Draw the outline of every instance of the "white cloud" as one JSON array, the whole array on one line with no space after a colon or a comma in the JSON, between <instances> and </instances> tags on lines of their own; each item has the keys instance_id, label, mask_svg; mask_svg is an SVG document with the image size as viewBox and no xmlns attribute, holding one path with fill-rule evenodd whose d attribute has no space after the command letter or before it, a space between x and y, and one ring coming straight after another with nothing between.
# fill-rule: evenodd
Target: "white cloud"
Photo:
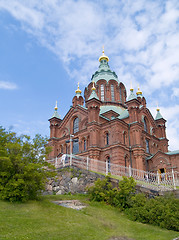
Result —
<instances>
[{"instance_id":1,"label":"white cloud","mask_svg":"<svg viewBox=\"0 0 179 240\"><path fill-rule=\"evenodd\" d=\"M14 83L4 81L0 81L0 89L13 90L17 89L18 88L16 84Z\"/></svg>"},{"instance_id":2,"label":"white cloud","mask_svg":"<svg viewBox=\"0 0 179 240\"><path fill-rule=\"evenodd\" d=\"M172 97L179 97L179 88L174 88L173 87L172 92L173 90Z\"/></svg>"},{"instance_id":3,"label":"white cloud","mask_svg":"<svg viewBox=\"0 0 179 240\"><path fill-rule=\"evenodd\" d=\"M17 120L11 127L12 131L15 131L18 135L25 134L33 137L37 134L40 134L48 136L49 134L49 126L47 121L33 121Z\"/></svg>"},{"instance_id":4,"label":"white cloud","mask_svg":"<svg viewBox=\"0 0 179 240\"><path fill-rule=\"evenodd\" d=\"M122 1L114 0L93 1L81 0L69 0L65 1L59 0L45 0L41 1L31 0L27 1L19 0L0 0L0 10L7 11L17 20L21 23L22 29L32 35L44 46L57 55L63 64L70 77L86 85L90 80L91 76L97 68L97 60L101 52L102 45L105 44L105 52L110 58L111 69L115 70L119 74L119 78L125 85L129 86L132 79L134 89L138 82L147 100L149 97L152 102L159 102L162 106L166 105L168 107L175 105L174 100L178 96L179 82L179 1L175 0L168 0L164 1L160 0L153 1L149 0ZM179 113L171 109L167 112L168 126L173 132L172 117L179 118Z\"/></svg>"}]
</instances>

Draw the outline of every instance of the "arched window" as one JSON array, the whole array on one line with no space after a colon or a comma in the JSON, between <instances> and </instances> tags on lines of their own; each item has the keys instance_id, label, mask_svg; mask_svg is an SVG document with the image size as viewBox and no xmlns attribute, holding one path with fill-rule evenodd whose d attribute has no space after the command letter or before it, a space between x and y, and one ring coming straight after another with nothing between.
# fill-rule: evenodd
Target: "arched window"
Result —
<instances>
[{"instance_id":1,"label":"arched window","mask_svg":"<svg viewBox=\"0 0 179 240\"><path fill-rule=\"evenodd\" d=\"M144 131L148 132L147 125L146 118L144 118Z\"/></svg>"},{"instance_id":2,"label":"arched window","mask_svg":"<svg viewBox=\"0 0 179 240\"><path fill-rule=\"evenodd\" d=\"M111 172L111 166L110 161L110 157L108 155L107 160L108 168L108 172Z\"/></svg>"},{"instance_id":3,"label":"arched window","mask_svg":"<svg viewBox=\"0 0 179 240\"><path fill-rule=\"evenodd\" d=\"M79 131L79 119L77 118L75 118L73 122L73 133L75 133Z\"/></svg>"},{"instance_id":4,"label":"arched window","mask_svg":"<svg viewBox=\"0 0 179 240\"><path fill-rule=\"evenodd\" d=\"M102 84L101 87L101 101L104 101L104 84Z\"/></svg>"},{"instance_id":5,"label":"arched window","mask_svg":"<svg viewBox=\"0 0 179 240\"><path fill-rule=\"evenodd\" d=\"M114 92L114 86L115 85L111 84L111 101L115 101Z\"/></svg>"}]
</instances>

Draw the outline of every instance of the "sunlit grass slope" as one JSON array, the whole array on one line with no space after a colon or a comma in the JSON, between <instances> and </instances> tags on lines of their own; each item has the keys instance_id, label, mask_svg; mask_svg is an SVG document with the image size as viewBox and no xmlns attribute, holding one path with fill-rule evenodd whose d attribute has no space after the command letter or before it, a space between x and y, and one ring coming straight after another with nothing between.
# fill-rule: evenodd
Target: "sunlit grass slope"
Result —
<instances>
[{"instance_id":1,"label":"sunlit grass slope","mask_svg":"<svg viewBox=\"0 0 179 240\"><path fill-rule=\"evenodd\" d=\"M46 196L40 201L33 201L23 204L14 204L2 201L0 201L0 239L19 239L17 240L26 239L39 240L43 239L64 240L106 240L113 236L125 236L137 240L171 240L179 235L177 232L167 230L152 226L130 221L126 216L117 209L100 203L93 202L89 202L85 196ZM53 200L57 200L60 199L79 199L87 204L87 208L79 211L59 206L51 202Z\"/></svg>"}]
</instances>

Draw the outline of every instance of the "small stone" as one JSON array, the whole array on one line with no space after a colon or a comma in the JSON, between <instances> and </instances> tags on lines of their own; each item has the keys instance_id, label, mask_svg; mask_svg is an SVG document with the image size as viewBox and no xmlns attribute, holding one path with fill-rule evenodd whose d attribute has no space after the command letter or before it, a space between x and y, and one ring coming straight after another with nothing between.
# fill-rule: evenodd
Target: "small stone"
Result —
<instances>
[{"instance_id":1,"label":"small stone","mask_svg":"<svg viewBox=\"0 0 179 240\"><path fill-rule=\"evenodd\" d=\"M71 180L73 184L77 184L78 180L78 178L76 177L72 178Z\"/></svg>"},{"instance_id":2,"label":"small stone","mask_svg":"<svg viewBox=\"0 0 179 240\"><path fill-rule=\"evenodd\" d=\"M52 191L52 185L47 185L46 190L48 191Z\"/></svg>"},{"instance_id":3,"label":"small stone","mask_svg":"<svg viewBox=\"0 0 179 240\"><path fill-rule=\"evenodd\" d=\"M60 190L55 194L57 195L61 195L62 194L62 190Z\"/></svg>"}]
</instances>

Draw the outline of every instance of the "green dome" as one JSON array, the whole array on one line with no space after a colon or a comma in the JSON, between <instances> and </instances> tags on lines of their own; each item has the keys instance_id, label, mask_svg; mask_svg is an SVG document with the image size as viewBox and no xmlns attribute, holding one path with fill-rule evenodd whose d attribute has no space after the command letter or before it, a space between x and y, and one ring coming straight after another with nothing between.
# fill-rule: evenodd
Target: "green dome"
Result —
<instances>
[{"instance_id":1,"label":"green dome","mask_svg":"<svg viewBox=\"0 0 179 240\"><path fill-rule=\"evenodd\" d=\"M117 76L115 72L113 71L111 71L110 66L109 68L108 61L105 59L101 59L100 61L100 65L98 69L92 76L91 81L95 81L93 82L97 83L97 81L103 79L107 81L108 82L110 80L115 80L119 83L118 77Z\"/></svg>"}]
</instances>

